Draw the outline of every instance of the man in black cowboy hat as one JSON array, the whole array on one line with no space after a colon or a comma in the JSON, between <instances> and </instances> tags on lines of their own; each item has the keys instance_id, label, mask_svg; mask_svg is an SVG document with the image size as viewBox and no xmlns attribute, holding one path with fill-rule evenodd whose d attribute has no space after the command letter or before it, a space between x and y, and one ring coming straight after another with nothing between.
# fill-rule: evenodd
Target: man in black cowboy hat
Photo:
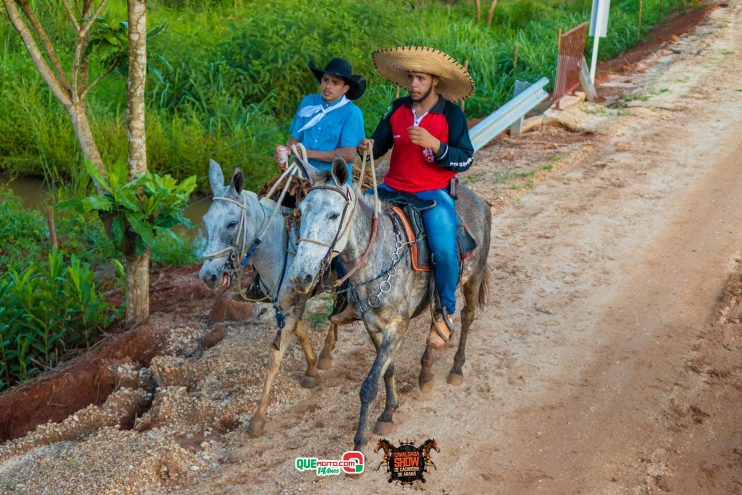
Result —
<instances>
[{"instance_id":1,"label":"man in black cowboy hat","mask_svg":"<svg viewBox=\"0 0 742 495\"><path fill-rule=\"evenodd\" d=\"M335 156L339 155L348 163L349 177L352 177L352 164L356 154L356 146L365 136L362 111L350 100L357 100L363 95L367 83L362 76L352 74L351 64L347 60L335 57L322 70L310 62L308 66L322 86L320 93L307 95L301 102L292 122L287 146L277 146L275 153L276 160L284 169L290 152L289 146L301 142L305 147L310 164L319 170L330 170ZM339 295L335 302L333 314L342 311L347 303L345 295ZM339 278L345 275L346 271L338 259L334 259L332 265ZM347 282L341 287L347 291L348 286ZM294 200L288 200L289 205Z\"/></svg>"},{"instance_id":2,"label":"man in black cowboy hat","mask_svg":"<svg viewBox=\"0 0 742 495\"><path fill-rule=\"evenodd\" d=\"M356 155L356 146L365 135L362 111L351 100L357 100L365 91L366 83L363 77L352 74L351 63L341 58L333 58L323 69L317 68L312 61L307 65L321 84L321 92L317 94L310 94L302 100L292 122L290 130L291 136L288 140L288 146L301 142L306 149L309 162L319 170L329 170L336 154L342 157L349 163L349 170ZM288 148L284 146L277 146L275 157L280 164L288 155Z\"/></svg>"}]
</instances>

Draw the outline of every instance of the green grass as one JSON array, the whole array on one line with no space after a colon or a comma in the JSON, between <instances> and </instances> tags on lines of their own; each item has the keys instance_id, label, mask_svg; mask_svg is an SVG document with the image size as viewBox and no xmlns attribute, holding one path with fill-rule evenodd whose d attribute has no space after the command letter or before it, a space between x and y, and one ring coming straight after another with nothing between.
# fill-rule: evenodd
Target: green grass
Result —
<instances>
[{"instance_id":1,"label":"green grass","mask_svg":"<svg viewBox=\"0 0 742 495\"><path fill-rule=\"evenodd\" d=\"M514 190L520 190L525 189L530 190L534 188L535 186L532 181L528 181L522 184L512 184L509 188L509 189Z\"/></svg>"},{"instance_id":2,"label":"green grass","mask_svg":"<svg viewBox=\"0 0 742 495\"><path fill-rule=\"evenodd\" d=\"M149 44L149 63L162 77L151 71L147 88L148 161L150 169L158 173L170 172L179 180L196 173L202 192L207 188L205 174L209 157L228 167L241 166L252 189L275 172L270 153L275 144L285 141L289 122L301 96L317 90L317 84L305 65L310 58L321 64L336 54L350 59L356 72L365 75L369 83L366 95L358 102L365 114L366 130L370 133L396 90L376 74L369 54L373 49L403 44L422 44L440 48L462 61L467 60L477 88L465 107L470 117L485 116L511 97L515 79L535 80L544 75L554 80L557 31L568 29L589 17L589 0L500 0L491 29L475 22L473 0L451 4L438 1L341 0L306 2L283 0L268 3L255 0L161 0L148 3L148 26L166 25L166 30ZM13 175L43 174L45 168L59 169L61 177L72 178L81 156L67 115L42 82L19 39L5 17L0 17L0 140L0 172ZM89 105L95 134L105 162L112 163L126 156L125 99L126 84L123 74L114 73L92 92ZM659 0L645 0L642 33L636 29L636 0L613 1L608 37L601 42L601 58L610 58L638 42L654 24L674 10L697 4L689 0L664 0L662 13L658 11ZM55 3L35 2L48 31L59 47L63 63L70 61L71 31L61 10ZM103 15L111 24L126 18L125 3L116 1L108 6ZM516 43L520 49L517 65L512 62ZM93 58L92 73L100 72L99 62Z\"/></svg>"},{"instance_id":3,"label":"green grass","mask_svg":"<svg viewBox=\"0 0 742 495\"><path fill-rule=\"evenodd\" d=\"M536 171L532 171L528 172L499 172L494 174L494 180L496 184L500 184L514 180L521 179L525 179L530 177L534 175Z\"/></svg>"},{"instance_id":4,"label":"green grass","mask_svg":"<svg viewBox=\"0 0 742 495\"><path fill-rule=\"evenodd\" d=\"M328 296L321 299L321 303L318 308L312 311L307 311L304 316L304 319L314 330L326 324L332 311L333 307L332 299Z\"/></svg>"}]
</instances>

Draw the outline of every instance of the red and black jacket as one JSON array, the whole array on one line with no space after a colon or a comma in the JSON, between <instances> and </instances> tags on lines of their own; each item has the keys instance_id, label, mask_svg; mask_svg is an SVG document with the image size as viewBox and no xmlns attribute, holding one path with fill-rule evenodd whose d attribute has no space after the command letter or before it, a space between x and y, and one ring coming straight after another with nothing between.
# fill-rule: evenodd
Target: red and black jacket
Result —
<instances>
[{"instance_id":1,"label":"red and black jacket","mask_svg":"<svg viewBox=\"0 0 742 495\"><path fill-rule=\"evenodd\" d=\"M394 189L413 193L444 188L455 174L466 170L473 164L473 146L470 139L466 120L463 111L457 106L441 97L433 107L422 119L419 126L424 128L442 142L437 156L430 148L424 148L411 142L407 129L413 125L412 99L408 96L394 101L380 122L372 136L374 140L373 153L376 159L393 147L389 169L383 182Z\"/></svg>"}]
</instances>

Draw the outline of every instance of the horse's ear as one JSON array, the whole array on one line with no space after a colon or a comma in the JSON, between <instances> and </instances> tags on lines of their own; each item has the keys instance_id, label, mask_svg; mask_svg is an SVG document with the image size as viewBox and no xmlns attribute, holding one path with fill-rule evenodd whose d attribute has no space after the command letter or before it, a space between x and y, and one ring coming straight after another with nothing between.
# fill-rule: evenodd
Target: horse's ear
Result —
<instances>
[{"instance_id":1,"label":"horse's ear","mask_svg":"<svg viewBox=\"0 0 742 495\"><path fill-rule=\"evenodd\" d=\"M347 184L350 177L346 161L338 155L336 155L332 163L332 176L337 185L341 187Z\"/></svg>"},{"instance_id":2,"label":"horse's ear","mask_svg":"<svg viewBox=\"0 0 742 495\"><path fill-rule=\"evenodd\" d=\"M209 171L208 175L210 183L211 188L214 195L220 194L224 187L224 178L223 173L219 164L213 160L209 160Z\"/></svg>"},{"instance_id":3,"label":"horse's ear","mask_svg":"<svg viewBox=\"0 0 742 495\"><path fill-rule=\"evenodd\" d=\"M234 193L239 196L242 192L244 188L244 177L243 173L239 167L234 170L232 179L231 188Z\"/></svg>"},{"instance_id":4,"label":"horse's ear","mask_svg":"<svg viewBox=\"0 0 742 495\"><path fill-rule=\"evenodd\" d=\"M295 163L301 171L304 177L310 181L310 185L314 185L318 180L321 172L313 166L308 162L302 163L302 160L295 160Z\"/></svg>"}]
</instances>

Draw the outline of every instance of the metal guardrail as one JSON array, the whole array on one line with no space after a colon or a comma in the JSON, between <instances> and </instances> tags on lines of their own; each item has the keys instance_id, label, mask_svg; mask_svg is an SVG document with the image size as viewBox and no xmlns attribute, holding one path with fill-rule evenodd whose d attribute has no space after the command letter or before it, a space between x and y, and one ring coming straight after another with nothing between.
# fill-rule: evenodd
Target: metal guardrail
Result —
<instances>
[{"instance_id":1,"label":"metal guardrail","mask_svg":"<svg viewBox=\"0 0 742 495\"><path fill-rule=\"evenodd\" d=\"M485 118L470 129L470 136L475 152L482 148L498 135L520 119L529 111L549 97L548 93L542 89L549 83L548 78L544 77L534 83L496 111Z\"/></svg>"}]
</instances>

